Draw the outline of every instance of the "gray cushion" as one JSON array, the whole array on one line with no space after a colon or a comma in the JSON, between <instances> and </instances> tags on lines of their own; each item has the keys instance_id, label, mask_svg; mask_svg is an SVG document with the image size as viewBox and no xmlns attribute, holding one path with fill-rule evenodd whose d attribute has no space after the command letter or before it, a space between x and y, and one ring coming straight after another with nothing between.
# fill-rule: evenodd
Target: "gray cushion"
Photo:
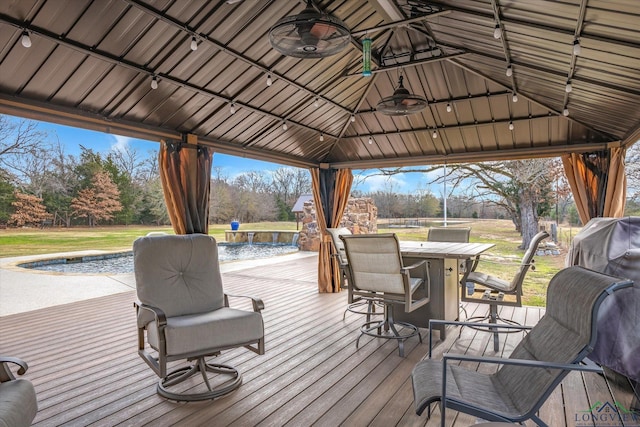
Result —
<instances>
[{"instance_id":1,"label":"gray cushion","mask_svg":"<svg viewBox=\"0 0 640 427\"><path fill-rule=\"evenodd\" d=\"M140 302L162 309L168 317L207 312L224 306L224 299L215 240L210 236L201 234L180 235L148 236L137 239L133 245L135 277L138 297ZM152 319L144 318L140 327Z\"/></svg>"},{"instance_id":2,"label":"gray cushion","mask_svg":"<svg viewBox=\"0 0 640 427\"><path fill-rule=\"evenodd\" d=\"M37 401L35 391L33 385L28 380L22 379L18 379L0 383L0 427L15 427L30 426L37 412Z\"/></svg>"},{"instance_id":3,"label":"gray cushion","mask_svg":"<svg viewBox=\"0 0 640 427\"><path fill-rule=\"evenodd\" d=\"M224 307L212 312L168 318L165 330L167 356L177 356L202 352L212 349L222 349L256 342L263 337L263 321L260 313L253 312ZM158 338L155 322L150 322L148 330L148 341L153 348L158 349Z\"/></svg>"}]
</instances>

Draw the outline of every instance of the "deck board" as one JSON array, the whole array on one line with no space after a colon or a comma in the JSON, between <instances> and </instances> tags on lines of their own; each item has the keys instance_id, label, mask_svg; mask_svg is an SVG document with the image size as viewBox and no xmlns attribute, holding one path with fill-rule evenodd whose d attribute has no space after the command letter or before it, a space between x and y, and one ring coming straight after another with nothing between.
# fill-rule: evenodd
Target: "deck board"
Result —
<instances>
[{"instance_id":1,"label":"deck board","mask_svg":"<svg viewBox=\"0 0 640 427\"><path fill-rule=\"evenodd\" d=\"M168 401L155 394L157 377L138 356L133 291L8 316L0 317L0 354L17 356L27 361L30 367L25 377L34 383L40 403L34 426L116 426L171 426L215 425L220 426L274 425L363 426L439 426L439 409L434 406L431 420L414 413L410 375L413 366L428 353L428 331L423 331L424 342L413 339L406 342L405 358L399 358L396 343L363 337L358 350L354 344L363 316L349 313L343 318L347 294L318 294L316 282L317 258L309 257L276 264L223 273L224 288L228 293L253 295L263 298L266 307L263 313L266 333L266 355L259 356L243 349L230 350L218 357L219 361L232 363L243 372L243 385L229 396L213 401L186 404ZM541 417L554 426L573 426L576 411L584 410L597 401L617 401L629 406L633 397L623 384L611 384L599 375L587 373L570 375L540 410ZM446 352L494 355L492 335L465 327L458 338L458 331L452 331L434 349L434 359ZM542 309L530 307L500 307L500 315L527 324L535 324L543 313ZM450 410L446 412L449 425L463 427L476 423L473 417ZM501 334L499 355L507 355L521 338L521 334ZM487 305L467 304L468 316L486 314ZM496 366L468 364L469 368L491 372Z\"/></svg>"}]
</instances>

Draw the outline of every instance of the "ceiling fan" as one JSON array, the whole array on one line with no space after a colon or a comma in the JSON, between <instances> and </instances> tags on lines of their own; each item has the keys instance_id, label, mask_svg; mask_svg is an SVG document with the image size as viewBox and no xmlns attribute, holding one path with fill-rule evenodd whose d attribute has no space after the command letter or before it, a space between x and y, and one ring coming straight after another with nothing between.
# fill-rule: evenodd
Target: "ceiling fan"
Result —
<instances>
[{"instance_id":1,"label":"ceiling fan","mask_svg":"<svg viewBox=\"0 0 640 427\"><path fill-rule=\"evenodd\" d=\"M336 54L343 50L350 42L350 31L340 19L325 13L320 12L314 8L311 0L307 0L307 6L300 14L280 19L269 31L269 39L273 48L284 55L301 58L322 58Z\"/></svg>"},{"instance_id":2,"label":"ceiling fan","mask_svg":"<svg viewBox=\"0 0 640 427\"><path fill-rule=\"evenodd\" d=\"M398 87L391 96L384 98L377 103L376 110L386 115L395 116L406 115L416 113L422 110L427 106L428 102L425 98L418 95L412 94L403 86L403 76L400 74Z\"/></svg>"}]
</instances>

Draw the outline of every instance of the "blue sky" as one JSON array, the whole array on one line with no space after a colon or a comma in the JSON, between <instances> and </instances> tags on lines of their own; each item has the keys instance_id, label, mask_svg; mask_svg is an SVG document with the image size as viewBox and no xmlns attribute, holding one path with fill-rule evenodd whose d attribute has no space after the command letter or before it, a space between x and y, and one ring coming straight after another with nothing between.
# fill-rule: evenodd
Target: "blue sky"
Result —
<instances>
[{"instance_id":1,"label":"blue sky","mask_svg":"<svg viewBox=\"0 0 640 427\"><path fill-rule=\"evenodd\" d=\"M141 154L151 153L157 153L158 147L158 142L149 141L92 131L44 122L40 122L40 129L56 135L65 147L68 154L77 155L80 151L80 144L101 153L106 153L112 150L117 150L126 146L134 148ZM386 191L393 191L399 193L408 193L429 188L428 183L428 178L423 174L414 173L400 174L389 177L377 176L372 176L363 181L361 176L377 174L378 170L369 170L365 171L355 171L354 189L366 192L381 190ZM223 175L232 179L243 172L252 171L269 171L278 169L283 166L278 164L222 154L214 153L213 166L221 168ZM442 190L437 186L431 186L430 190L435 195L440 195Z\"/></svg>"}]
</instances>

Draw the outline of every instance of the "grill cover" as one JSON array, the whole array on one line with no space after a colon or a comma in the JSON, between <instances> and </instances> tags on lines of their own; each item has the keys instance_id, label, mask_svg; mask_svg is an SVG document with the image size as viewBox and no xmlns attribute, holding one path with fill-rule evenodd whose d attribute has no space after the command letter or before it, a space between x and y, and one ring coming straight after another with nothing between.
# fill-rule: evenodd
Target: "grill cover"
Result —
<instances>
[{"instance_id":1,"label":"grill cover","mask_svg":"<svg viewBox=\"0 0 640 427\"><path fill-rule=\"evenodd\" d=\"M604 300L599 313L598 319L597 344L589 358L594 361L636 381L640 381L640 217L628 217L624 218L593 218L585 226L574 238L567 257L566 265L578 265L618 277L634 280L633 287L621 290Z\"/></svg>"}]
</instances>

